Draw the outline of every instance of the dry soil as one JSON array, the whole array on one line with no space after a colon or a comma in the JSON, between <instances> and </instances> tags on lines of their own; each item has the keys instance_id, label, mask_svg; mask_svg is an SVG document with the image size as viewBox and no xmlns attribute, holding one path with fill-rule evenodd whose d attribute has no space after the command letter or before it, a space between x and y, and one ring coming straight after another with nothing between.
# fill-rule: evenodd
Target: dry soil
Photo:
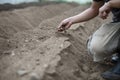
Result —
<instances>
[{"instance_id":1,"label":"dry soil","mask_svg":"<svg viewBox=\"0 0 120 80\"><path fill-rule=\"evenodd\" d=\"M4 10L3 8L1 12L0 10L0 80L103 80L100 75L102 72L109 68L109 66L101 64L95 63L92 61L92 57L90 57L87 53L86 42L88 38L101 24L105 22L109 22L111 18L107 18L109 19L103 21L103 20L99 19L98 17L92 20L87 22L74 25L66 32L60 33L58 33L56 29L58 25L62 20L66 18L77 14L89 7L89 5L80 5L73 3L53 3L49 4L45 4L41 6L31 6L17 9L12 7L12 10Z\"/></svg>"}]
</instances>

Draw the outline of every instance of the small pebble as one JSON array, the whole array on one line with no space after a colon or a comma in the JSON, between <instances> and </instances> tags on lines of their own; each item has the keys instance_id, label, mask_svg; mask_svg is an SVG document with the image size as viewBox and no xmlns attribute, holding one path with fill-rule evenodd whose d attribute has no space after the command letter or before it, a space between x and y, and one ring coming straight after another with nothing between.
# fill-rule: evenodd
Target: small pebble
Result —
<instances>
[{"instance_id":1,"label":"small pebble","mask_svg":"<svg viewBox=\"0 0 120 80\"><path fill-rule=\"evenodd\" d=\"M40 80L40 76L39 78L38 74L34 73L30 73L32 74L29 76L31 76L30 80Z\"/></svg>"},{"instance_id":2,"label":"small pebble","mask_svg":"<svg viewBox=\"0 0 120 80\"><path fill-rule=\"evenodd\" d=\"M11 56L14 56L15 55L14 51L12 51Z\"/></svg>"},{"instance_id":3,"label":"small pebble","mask_svg":"<svg viewBox=\"0 0 120 80\"><path fill-rule=\"evenodd\" d=\"M25 70L18 70L17 73L19 76L23 76L27 74L29 72Z\"/></svg>"}]
</instances>

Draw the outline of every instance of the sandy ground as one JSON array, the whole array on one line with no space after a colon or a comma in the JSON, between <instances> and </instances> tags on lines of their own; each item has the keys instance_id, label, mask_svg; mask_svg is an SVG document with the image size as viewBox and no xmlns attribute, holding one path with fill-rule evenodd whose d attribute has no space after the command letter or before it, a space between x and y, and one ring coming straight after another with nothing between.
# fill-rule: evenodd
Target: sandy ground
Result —
<instances>
[{"instance_id":1,"label":"sandy ground","mask_svg":"<svg viewBox=\"0 0 120 80\"><path fill-rule=\"evenodd\" d=\"M56 29L58 25L63 19L68 17L79 13L89 7L90 6L86 6L68 3L54 3L52 4L48 4L40 6L31 6L24 8L8 10L2 10L0 13L0 80L103 80L100 76L100 74L104 71L109 68L109 66L96 63L93 62L91 57L87 54L86 43L87 40L90 35L103 23L107 21L111 21L109 17L108 20L102 21L101 19L97 18L87 22L74 25L65 33L60 33L56 32Z\"/></svg>"}]
</instances>

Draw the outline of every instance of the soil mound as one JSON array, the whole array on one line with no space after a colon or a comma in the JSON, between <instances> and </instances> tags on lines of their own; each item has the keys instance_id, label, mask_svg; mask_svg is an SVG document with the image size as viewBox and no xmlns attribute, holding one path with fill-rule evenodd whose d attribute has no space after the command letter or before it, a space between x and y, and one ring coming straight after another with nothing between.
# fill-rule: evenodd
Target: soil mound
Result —
<instances>
[{"instance_id":1,"label":"soil mound","mask_svg":"<svg viewBox=\"0 0 120 80\"><path fill-rule=\"evenodd\" d=\"M13 46L13 49L9 50L3 52L4 56L1 57L0 68L0 80L29 80L103 80L99 75L106 67L107 69L106 65L100 65L92 62L92 60L87 53L86 46L85 46L88 36L96 30L102 23L107 21L102 21L98 18L95 18L95 19L88 22L77 24L72 26L67 32L68 33L60 33L56 32L56 28L59 23L65 18L79 13L88 7L88 6L71 7L70 5L62 4L57 5L53 4L48 7L48 5L41 7L40 9L36 7L31 7L24 9L16 10L12 11L19 16L26 21L27 24L31 25L31 28L22 30L21 31L17 31L16 26L14 30L18 33L13 32L14 34L8 39L4 38L9 42L9 46ZM63 8L67 7L65 8L67 9L61 9L56 6L60 6ZM2 37L1 41L5 41ZM34 18L33 15L38 15ZM44 13L40 12L38 11L43 11ZM51 14L49 12L50 10Z\"/></svg>"},{"instance_id":2,"label":"soil mound","mask_svg":"<svg viewBox=\"0 0 120 80\"><path fill-rule=\"evenodd\" d=\"M11 11L4 11L0 12L0 38L1 38L5 39L5 41L1 40L1 45L3 46L0 46L1 47L3 47L0 50L0 51L4 51L6 49L4 48L8 49L12 46L9 46L12 44L8 41L6 39L9 39L14 34L18 32L24 31L30 29L34 29L32 28L37 27L38 24L45 19L58 15L63 12L70 9L75 7L76 6L77 6L77 4L75 5L66 3L67 4L63 3L58 3L60 4L56 3L56 4L54 3L52 4L51 4L43 6L32 6L24 9L20 9ZM4 47L5 46L7 47Z\"/></svg>"},{"instance_id":3,"label":"soil mound","mask_svg":"<svg viewBox=\"0 0 120 80\"><path fill-rule=\"evenodd\" d=\"M41 7L31 7L24 9L14 11L19 14L17 15L20 15L24 17L25 19L26 20L30 22L34 27L37 27L41 21L46 20L44 19L50 18L57 15L61 14L63 12L68 10L77 6L78 5L75 6L70 4L66 4L62 3L63 4L56 4L48 5Z\"/></svg>"}]
</instances>

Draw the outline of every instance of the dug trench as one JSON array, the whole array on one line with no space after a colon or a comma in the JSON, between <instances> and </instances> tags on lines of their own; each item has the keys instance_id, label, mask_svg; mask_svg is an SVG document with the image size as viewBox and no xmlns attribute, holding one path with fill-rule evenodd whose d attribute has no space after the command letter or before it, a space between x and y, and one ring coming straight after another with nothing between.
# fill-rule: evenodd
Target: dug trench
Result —
<instances>
[{"instance_id":1,"label":"dug trench","mask_svg":"<svg viewBox=\"0 0 120 80\"><path fill-rule=\"evenodd\" d=\"M93 62L91 57L87 54L86 42L89 36L103 23L107 21L110 21L110 17L105 21L100 20L102 19L96 18L88 22L78 24L74 25L66 32L61 32L63 33L56 32L56 28L58 25L63 19L68 17L79 13L87 8L89 6L78 6L78 4L74 5L66 3L62 3L60 4L55 4L45 5L41 7L29 7L24 9L20 9L11 11L0 12L1 18L0 22L1 33L1 39L0 39L2 46L1 44L0 67L0 80L103 80L100 76L101 73L107 69L108 69L108 65L103 65L96 63Z\"/></svg>"}]
</instances>

